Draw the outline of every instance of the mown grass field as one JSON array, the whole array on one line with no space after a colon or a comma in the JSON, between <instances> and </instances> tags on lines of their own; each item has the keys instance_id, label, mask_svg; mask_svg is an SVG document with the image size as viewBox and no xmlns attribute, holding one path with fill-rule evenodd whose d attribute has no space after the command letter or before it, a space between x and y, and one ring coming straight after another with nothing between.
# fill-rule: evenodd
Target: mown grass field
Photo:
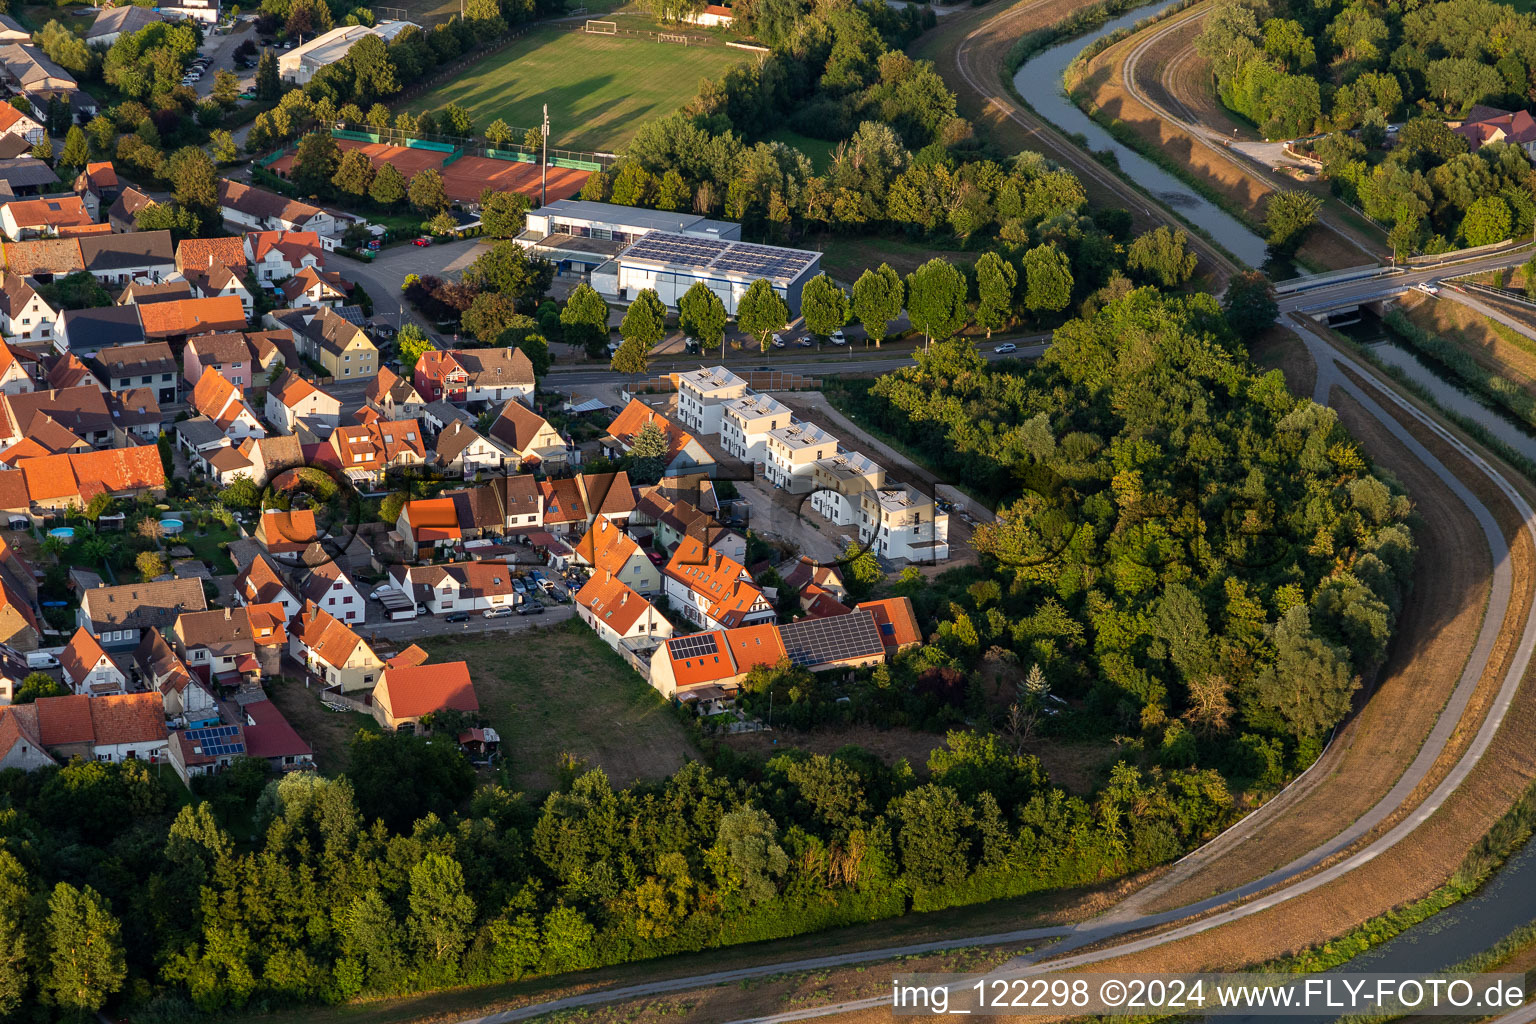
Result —
<instances>
[{"instance_id":1,"label":"mown grass field","mask_svg":"<svg viewBox=\"0 0 1536 1024\"><path fill-rule=\"evenodd\" d=\"M430 638L418 641L435 662L466 660L483 713L500 735L502 748L520 788L542 792L554 787L560 755L569 753L605 770L616 789L638 779L663 778L676 770L695 749L686 729L660 695L585 625L573 618L557 625L514 634L494 632Z\"/></svg>"},{"instance_id":2,"label":"mown grass field","mask_svg":"<svg viewBox=\"0 0 1536 1024\"><path fill-rule=\"evenodd\" d=\"M440 110L452 101L467 109L480 131L500 117L520 132L540 122L543 104L549 104L552 145L586 151L619 152L646 121L679 109L696 95L701 79L718 77L725 69L748 58L742 52L719 45L668 45L640 36L598 36L567 28L545 27L536 30L409 105L410 111Z\"/></svg>"}]
</instances>

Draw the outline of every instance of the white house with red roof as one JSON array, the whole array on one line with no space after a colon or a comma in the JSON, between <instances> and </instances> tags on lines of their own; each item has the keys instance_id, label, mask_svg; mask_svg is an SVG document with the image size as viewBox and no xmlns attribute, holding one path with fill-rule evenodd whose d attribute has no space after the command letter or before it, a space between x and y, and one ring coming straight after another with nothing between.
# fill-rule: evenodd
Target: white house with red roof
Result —
<instances>
[{"instance_id":1,"label":"white house with red roof","mask_svg":"<svg viewBox=\"0 0 1536 1024\"><path fill-rule=\"evenodd\" d=\"M247 234L245 244L247 258L257 281L264 283L286 280L307 267L323 271L325 260L324 250L318 234L314 231L260 231Z\"/></svg>"},{"instance_id":2,"label":"white house with red roof","mask_svg":"<svg viewBox=\"0 0 1536 1024\"><path fill-rule=\"evenodd\" d=\"M449 709L470 713L478 712L479 706L466 662L459 661L441 664L386 669L373 695L373 714L381 726L393 730L405 727L415 728L423 716Z\"/></svg>"},{"instance_id":3,"label":"white house with red roof","mask_svg":"<svg viewBox=\"0 0 1536 1024\"><path fill-rule=\"evenodd\" d=\"M687 536L681 541L664 569L663 591L674 608L705 629L726 629L775 621L775 609L743 566L720 552L706 547L697 537Z\"/></svg>"},{"instance_id":4,"label":"white house with red roof","mask_svg":"<svg viewBox=\"0 0 1536 1024\"><path fill-rule=\"evenodd\" d=\"M29 145L36 145L45 136L45 129L43 125L11 105L5 104L4 109L0 109L0 135L13 135L25 139Z\"/></svg>"},{"instance_id":5,"label":"white house with red roof","mask_svg":"<svg viewBox=\"0 0 1536 1024\"><path fill-rule=\"evenodd\" d=\"M617 649L626 640L663 640L674 635L673 625L647 599L610 573L599 571L590 578L576 596L575 601L579 618L588 625L611 647Z\"/></svg>"},{"instance_id":6,"label":"white house with red roof","mask_svg":"<svg viewBox=\"0 0 1536 1024\"><path fill-rule=\"evenodd\" d=\"M296 433L300 424L321 439L325 437L341 423L341 401L300 377L292 369L285 369L282 375L269 386L265 400L265 410L267 421L284 434Z\"/></svg>"},{"instance_id":7,"label":"white house with red roof","mask_svg":"<svg viewBox=\"0 0 1536 1024\"><path fill-rule=\"evenodd\" d=\"M82 628L78 628L72 638L60 653L58 658L64 683L77 694L93 697L125 693L128 681L126 674L106 652L94 635Z\"/></svg>"},{"instance_id":8,"label":"white house with red roof","mask_svg":"<svg viewBox=\"0 0 1536 1024\"><path fill-rule=\"evenodd\" d=\"M192 392L191 403L196 410L217 425L224 434L233 441L249 438L264 438L267 431L246 402L242 389L233 384L216 369L210 367L204 370Z\"/></svg>"}]
</instances>

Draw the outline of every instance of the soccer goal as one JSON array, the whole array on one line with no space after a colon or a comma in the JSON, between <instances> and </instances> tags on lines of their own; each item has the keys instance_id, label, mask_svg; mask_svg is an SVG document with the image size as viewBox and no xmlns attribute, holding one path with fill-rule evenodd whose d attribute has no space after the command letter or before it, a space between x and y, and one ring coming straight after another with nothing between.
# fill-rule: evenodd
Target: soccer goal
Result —
<instances>
[{"instance_id":1,"label":"soccer goal","mask_svg":"<svg viewBox=\"0 0 1536 1024\"><path fill-rule=\"evenodd\" d=\"M689 44L689 39L688 35L678 34L658 33L658 42L680 44L685 46Z\"/></svg>"},{"instance_id":2,"label":"soccer goal","mask_svg":"<svg viewBox=\"0 0 1536 1024\"><path fill-rule=\"evenodd\" d=\"M585 32L592 34L617 35L617 25L615 21L588 20L585 23Z\"/></svg>"}]
</instances>

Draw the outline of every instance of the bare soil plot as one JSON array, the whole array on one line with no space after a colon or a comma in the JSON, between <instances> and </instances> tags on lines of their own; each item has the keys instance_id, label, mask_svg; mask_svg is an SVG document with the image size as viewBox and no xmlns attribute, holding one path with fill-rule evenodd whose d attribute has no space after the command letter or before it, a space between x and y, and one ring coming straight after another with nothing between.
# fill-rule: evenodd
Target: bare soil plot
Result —
<instances>
[{"instance_id":1,"label":"bare soil plot","mask_svg":"<svg viewBox=\"0 0 1536 1024\"><path fill-rule=\"evenodd\" d=\"M483 712L500 735L519 786L538 793L553 788L561 754L570 753L604 769L617 789L637 779L657 779L674 773L695 750L689 735L662 697L586 626L574 617L555 627L533 629L510 636L496 631L429 638L418 641L434 662L466 660Z\"/></svg>"}]
</instances>

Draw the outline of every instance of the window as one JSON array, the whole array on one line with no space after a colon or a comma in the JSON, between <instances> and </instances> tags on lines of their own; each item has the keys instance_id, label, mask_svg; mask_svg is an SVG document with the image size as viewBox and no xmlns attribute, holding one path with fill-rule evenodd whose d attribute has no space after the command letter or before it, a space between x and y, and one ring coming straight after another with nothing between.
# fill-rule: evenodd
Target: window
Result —
<instances>
[{"instance_id":1,"label":"window","mask_svg":"<svg viewBox=\"0 0 1536 1024\"><path fill-rule=\"evenodd\" d=\"M23 318L22 321L23 325L31 325L31 318Z\"/></svg>"},{"instance_id":2,"label":"window","mask_svg":"<svg viewBox=\"0 0 1536 1024\"><path fill-rule=\"evenodd\" d=\"M146 375L141 377L140 384L150 384L153 379L151 375Z\"/></svg>"}]
</instances>

